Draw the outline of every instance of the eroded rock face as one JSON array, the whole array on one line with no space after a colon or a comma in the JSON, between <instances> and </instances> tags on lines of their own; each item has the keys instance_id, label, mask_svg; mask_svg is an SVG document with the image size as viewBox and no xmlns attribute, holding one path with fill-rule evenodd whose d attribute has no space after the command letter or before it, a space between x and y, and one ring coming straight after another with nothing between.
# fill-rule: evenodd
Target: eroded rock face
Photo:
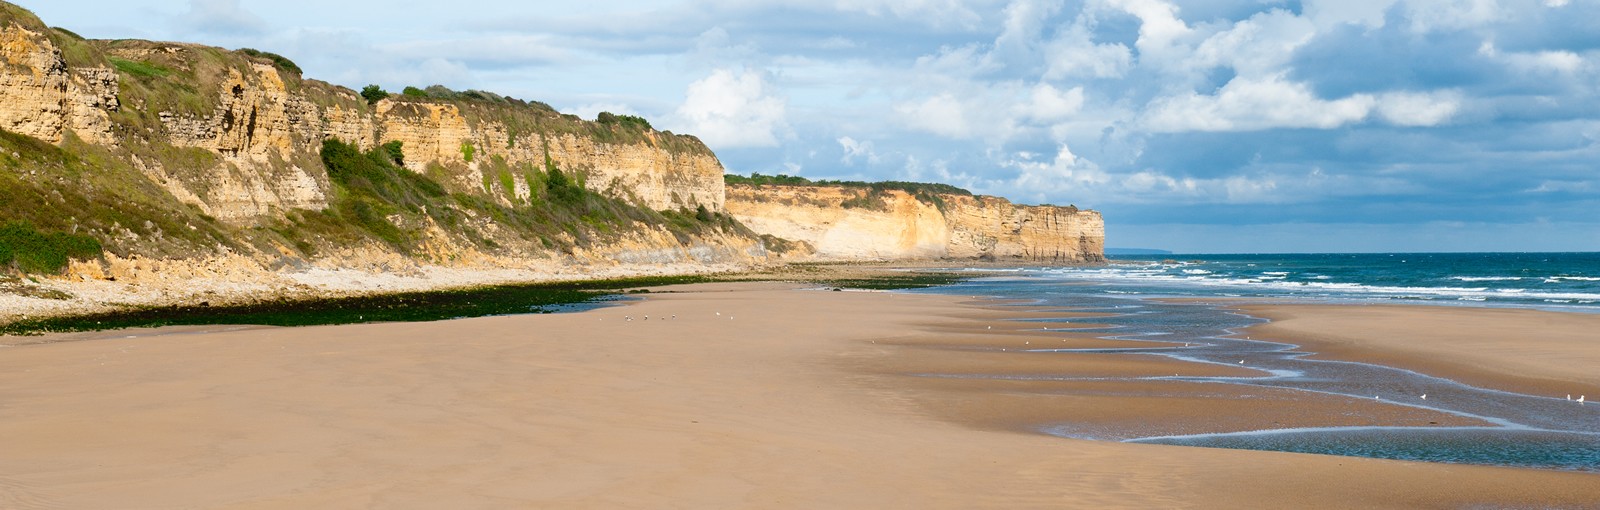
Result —
<instances>
[{"instance_id":1,"label":"eroded rock face","mask_svg":"<svg viewBox=\"0 0 1600 510\"><path fill-rule=\"evenodd\" d=\"M885 260L967 258L1017 259L1045 263L1077 263L1103 260L1104 224L1098 212L1067 207L1015 205L1002 198L940 195L939 203L921 200L903 191L887 191L860 207L841 207L847 201L861 202L869 191L863 189L817 186L738 186L728 186L727 211L756 232L807 244L813 251L796 257L826 260Z\"/></svg>"},{"instance_id":2,"label":"eroded rock face","mask_svg":"<svg viewBox=\"0 0 1600 510\"><path fill-rule=\"evenodd\" d=\"M562 169L582 173L587 187L655 209L723 209L722 166L709 151L672 151L655 142L661 134L649 131L642 143L610 143L570 133L516 133L490 111L484 120L469 122L457 105L443 102L385 100L370 108L352 91L307 80L293 87L279 69L262 61L224 67L226 75L217 89L197 91L216 100L211 112L156 111L160 132L150 133L177 147L206 149L219 157L215 167L205 172L177 171L150 159L137 163L158 184L212 216L241 223L291 209L320 209L327 206L328 178L305 167L316 160L323 139L336 138L364 149L392 141L403 142L407 167L420 172L433 162L467 170L451 176L469 188L488 178L481 164L496 156L512 166L526 164L543 169L546 155ZM70 69L62 54L42 28L7 21L0 29L0 128L61 144L68 129L90 144L118 145L110 113L118 110L118 72L108 67ZM107 54L137 63L157 58L180 62L180 67L205 59L209 48L183 44L151 44L106 48ZM530 192L524 173L516 172L514 194L525 198Z\"/></svg>"},{"instance_id":3,"label":"eroded rock face","mask_svg":"<svg viewBox=\"0 0 1600 510\"><path fill-rule=\"evenodd\" d=\"M89 68L69 69L61 53L44 33L35 31L16 23L0 24L0 128L60 144L69 128L89 143L114 143L108 114L118 108L116 72L107 68Z\"/></svg>"}]
</instances>

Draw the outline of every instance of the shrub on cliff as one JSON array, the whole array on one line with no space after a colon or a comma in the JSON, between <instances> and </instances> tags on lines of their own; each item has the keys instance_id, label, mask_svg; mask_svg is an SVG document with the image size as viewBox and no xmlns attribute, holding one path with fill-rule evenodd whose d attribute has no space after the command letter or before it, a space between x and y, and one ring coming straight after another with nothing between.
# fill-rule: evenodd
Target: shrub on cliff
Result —
<instances>
[{"instance_id":1,"label":"shrub on cliff","mask_svg":"<svg viewBox=\"0 0 1600 510\"><path fill-rule=\"evenodd\" d=\"M372 84L365 87L361 90L360 94L370 105L374 105L381 100L388 97L389 93L376 84Z\"/></svg>"},{"instance_id":2,"label":"shrub on cliff","mask_svg":"<svg viewBox=\"0 0 1600 510\"><path fill-rule=\"evenodd\" d=\"M397 248L406 252L412 237L390 221L389 217L401 213L412 215L428 214L443 223L450 223L453 209L436 205L449 194L437 182L399 167L394 162L388 145L363 154L353 146L332 138L323 142L321 158L336 189L331 206L344 219Z\"/></svg>"},{"instance_id":3,"label":"shrub on cliff","mask_svg":"<svg viewBox=\"0 0 1600 510\"><path fill-rule=\"evenodd\" d=\"M262 51L251 48L243 48L238 51L252 57L263 58L272 62L278 69L298 76L303 74L302 69L290 59L274 53Z\"/></svg>"},{"instance_id":4,"label":"shrub on cliff","mask_svg":"<svg viewBox=\"0 0 1600 510\"><path fill-rule=\"evenodd\" d=\"M99 241L91 236L61 232L41 232L28 221L16 220L0 225L0 265L29 273L57 273L64 269L70 259L85 259L98 257L103 249Z\"/></svg>"},{"instance_id":5,"label":"shrub on cliff","mask_svg":"<svg viewBox=\"0 0 1600 510\"><path fill-rule=\"evenodd\" d=\"M638 116L613 114L609 112L600 112L597 116L596 122L605 125L611 125L638 129L647 130L653 130L651 124L645 119Z\"/></svg>"}]
</instances>

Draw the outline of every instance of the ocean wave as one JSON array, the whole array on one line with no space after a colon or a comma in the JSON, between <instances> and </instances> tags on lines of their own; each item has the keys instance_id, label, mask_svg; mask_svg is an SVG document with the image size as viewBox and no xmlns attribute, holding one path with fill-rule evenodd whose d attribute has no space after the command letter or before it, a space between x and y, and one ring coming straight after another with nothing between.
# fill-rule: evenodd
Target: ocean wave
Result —
<instances>
[{"instance_id":1,"label":"ocean wave","mask_svg":"<svg viewBox=\"0 0 1600 510\"><path fill-rule=\"evenodd\" d=\"M1451 276L1449 279L1467 282L1505 281L1519 281L1523 279L1522 277L1486 277L1464 276Z\"/></svg>"},{"instance_id":2,"label":"ocean wave","mask_svg":"<svg viewBox=\"0 0 1600 510\"><path fill-rule=\"evenodd\" d=\"M1549 300L1600 301L1600 293L1537 291L1526 289L1492 289L1484 286L1462 287L1386 286L1344 282L1318 281L1289 281L1265 278L1243 278L1212 274L1193 274L1187 269L1184 274L1063 269L1052 273L1066 278L1141 282L1157 284L1195 285L1226 288L1257 288L1263 293L1312 294L1324 296L1335 296L1421 299L1440 298L1474 301L1495 300Z\"/></svg>"}]
</instances>

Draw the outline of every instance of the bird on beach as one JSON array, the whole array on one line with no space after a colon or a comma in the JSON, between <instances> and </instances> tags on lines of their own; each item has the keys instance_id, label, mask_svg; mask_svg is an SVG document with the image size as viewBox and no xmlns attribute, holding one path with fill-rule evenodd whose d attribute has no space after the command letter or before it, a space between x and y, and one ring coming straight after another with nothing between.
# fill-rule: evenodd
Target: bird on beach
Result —
<instances>
[{"instance_id":1,"label":"bird on beach","mask_svg":"<svg viewBox=\"0 0 1600 510\"><path fill-rule=\"evenodd\" d=\"M1426 394L1422 394L1420 398L1423 400L1425 400L1427 399L1427 395Z\"/></svg>"},{"instance_id":2,"label":"bird on beach","mask_svg":"<svg viewBox=\"0 0 1600 510\"><path fill-rule=\"evenodd\" d=\"M1238 363L1239 364L1245 364L1245 360L1241 359Z\"/></svg>"},{"instance_id":3,"label":"bird on beach","mask_svg":"<svg viewBox=\"0 0 1600 510\"><path fill-rule=\"evenodd\" d=\"M1585 400L1585 396L1584 395L1580 395L1580 396L1577 400L1578 403L1583 404Z\"/></svg>"}]
</instances>

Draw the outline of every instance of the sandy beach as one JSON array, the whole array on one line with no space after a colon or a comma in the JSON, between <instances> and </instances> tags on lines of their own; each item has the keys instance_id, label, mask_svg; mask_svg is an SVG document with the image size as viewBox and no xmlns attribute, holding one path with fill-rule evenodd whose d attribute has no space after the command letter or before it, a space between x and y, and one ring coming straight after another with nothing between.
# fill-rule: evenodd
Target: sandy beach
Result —
<instances>
[{"instance_id":1,"label":"sandy beach","mask_svg":"<svg viewBox=\"0 0 1600 510\"><path fill-rule=\"evenodd\" d=\"M1483 387L1529 394L1557 397L1600 394L1600 321L1600 314L1568 313L1512 309L1404 306L1254 305L1241 307L1243 313L1272 320L1249 331L1255 338L1284 339L1318 353L1315 358L1368 362L1410 369Z\"/></svg>"},{"instance_id":2,"label":"sandy beach","mask_svg":"<svg viewBox=\"0 0 1600 510\"><path fill-rule=\"evenodd\" d=\"M1115 354L1060 355L1018 352L1037 345L1105 346L1116 342L1005 321L1029 315L1029 310L996 310L960 297L810 290L783 283L729 283L670 287L623 306L569 314L490 317L439 322L286 328L201 328L121 331L1 341L0 398L0 508L1356 508L1591 507L1600 501L1600 476L1595 474L1064 439L1038 430L1069 419L1113 430L1196 432L1320 424L1420 425L1470 420L1387 403L1279 390L1170 382L1060 381L928 376L1034 374L1246 374L1252 370ZM1537 367L1552 384L1591 384L1596 348L1571 341L1519 359L1517 369L1488 370L1443 340L1396 347L1349 341L1327 355L1387 361L1496 382ZM1366 321L1339 321L1339 327L1360 338ZM1294 308L1294 320L1321 318L1326 311ZM1530 314L1512 313L1495 320L1516 323ZM1278 328L1271 336L1296 336L1299 330Z\"/></svg>"}]
</instances>

